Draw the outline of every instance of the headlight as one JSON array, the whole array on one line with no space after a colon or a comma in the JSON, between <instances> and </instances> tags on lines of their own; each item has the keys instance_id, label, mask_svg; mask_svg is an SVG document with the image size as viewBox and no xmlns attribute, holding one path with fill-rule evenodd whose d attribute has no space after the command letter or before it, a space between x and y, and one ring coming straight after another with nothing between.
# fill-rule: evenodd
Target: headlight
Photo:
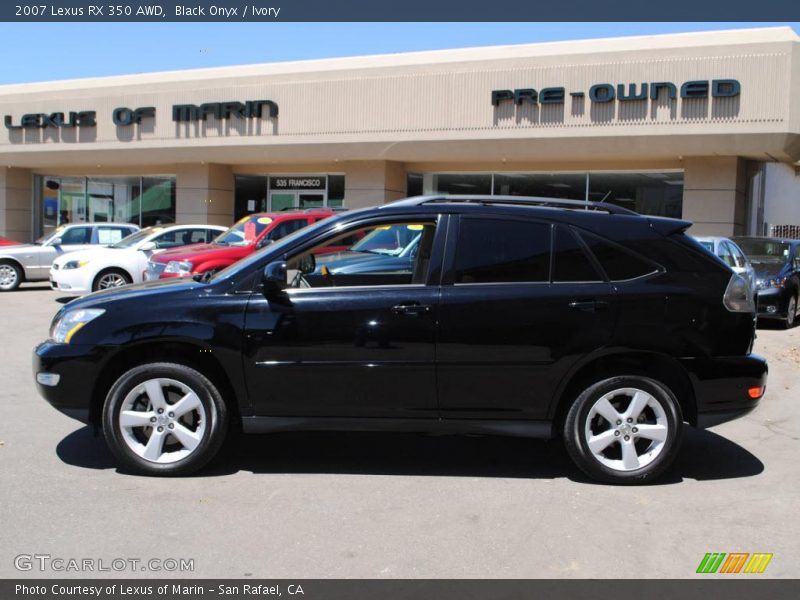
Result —
<instances>
[{"instance_id":1,"label":"headlight","mask_svg":"<svg viewBox=\"0 0 800 600\"><path fill-rule=\"evenodd\" d=\"M80 309L78 310L68 311L52 326L51 337L55 342L68 344L77 331L90 322L104 313L105 309Z\"/></svg>"},{"instance_id":2,"label":"headlight","mask_svg":"<svg viewBox=\"0 0 800 600\"><path fill-rule=\"evenodd\" d=\"M191 262L187 261L170 261L165 268L164 272L169 273L175 273L183 275L186 275L191 273L193 266Z\"/></svg>"},{"instance_id":3,"label":"headlight","mask_svg":"<svg viewBox=\"0 0 800 600\"><path fill-rule=\"evenodd\" d=\"M67 262L63 265L62 270L75 269L80 268L87 265L90 262L87 260L72 260Z\"/></svg>"}]
</instances>

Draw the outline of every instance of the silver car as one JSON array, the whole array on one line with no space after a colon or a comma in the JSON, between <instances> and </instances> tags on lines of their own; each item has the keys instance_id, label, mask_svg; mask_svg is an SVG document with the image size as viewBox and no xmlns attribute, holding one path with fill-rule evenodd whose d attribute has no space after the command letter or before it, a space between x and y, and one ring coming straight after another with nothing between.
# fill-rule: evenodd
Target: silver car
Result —
<instances>
[{"instance_id":1,"label":"silver car","mask_svg":"<svg viewBox=\"0 0 800 600\"><path fill-rule=\"evenodd\" d=\"M92 247L98 245L108 245L116 242L139 230L138 226L127 223L80 223L61 226L51 233L44 236L34 243L0 247L0 291L13 291L24 281L39 281L48 279L51 264L56 257L62 254Z\"/></svg>"},{"instance_id":2,"label":"silver car","mask_svg":"<svg viewBox=\"0 0 800 600\"><path fill-rule=\"evenodd\" d=\"M754 294L756 289L755 272L751 263L737 244L728 238L713 236L703 236L694 238L710 252L721 258L724 262L730 266L733 271L745 278Z\"/></svg>"}]
</instances>

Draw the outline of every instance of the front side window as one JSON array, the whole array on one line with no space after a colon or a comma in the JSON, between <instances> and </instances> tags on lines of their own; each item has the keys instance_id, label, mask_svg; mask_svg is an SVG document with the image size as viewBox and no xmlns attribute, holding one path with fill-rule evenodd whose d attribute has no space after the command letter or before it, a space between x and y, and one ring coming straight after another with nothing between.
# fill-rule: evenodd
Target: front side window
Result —
<instances>
[{"instance_id":1,"label":"front side window","mask_svg":"<svg viewBox=\"0 0 800 600\"><path fill-rule=\"evenodd\" d=\"M215 243L231 246L246 246L254 242L273 222L272 218L256 214L244 217L223 233L215 240Z\"/></svg>"},{"instance_id":2,"label":"front side window","mask_svg":"<svg viewBox=\"0 0 800 600\"><path fill-rule=\"evenodd\" d=\"M64 230L60 235L61 241L61 245L90 244L92 236L92 229L89 227L75 227Z\"/></svg>"},{"instance_id":3,"label":"front side window","mask_svg":"<svg viewBox=\"0 0 800 600\"><path fill-rule=\"evenodd\" d=\"M550 248L551 228L548 224L524 221L516 221L493 219L474 219L466 218L461 221L456 253L456 276L455 280L456 284L530 282L549 282Z\"/></svg>"},{"instance_id":4,"label":"front side window","mask_svg":"<svg viewBox=\"0 0 800 600\"><path fill-rule=\"evenodd\" d=\"M325 240L313 248L291 258L287 262L290 288L343 287L424 284L427 277L436 224L432 221L417 220L372 225L339 233ZM345 245L351 240L358 240L355 244Z\"/></svg>"},{"instance_id":5,"label":"front side window","mask_svg":"<svg viewBox=\"0 0 800 600\"><path fill-rule=\"evenodd\" d=\"M305 218L301 219L295 219L285 220L281 222L267 234L267 238L271 240L276 241L308 225L309 220Z\"/></svg>"}]
</instances>

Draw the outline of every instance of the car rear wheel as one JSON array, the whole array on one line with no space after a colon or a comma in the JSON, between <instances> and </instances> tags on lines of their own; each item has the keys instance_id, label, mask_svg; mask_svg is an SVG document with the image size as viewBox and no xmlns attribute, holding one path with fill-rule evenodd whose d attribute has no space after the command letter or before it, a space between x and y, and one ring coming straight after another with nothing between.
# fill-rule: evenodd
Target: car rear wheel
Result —
<instances>
[{"instance_id":1,"label":"car rear wheel","mask_svg":"<svg viewBox=\"0 0 800 600\"><path fill-rule=\"evenodd\" d=\"M20 268L12 262L4 262L0 264L0 291L12 291L18 288L22 281L23 275Z\"/></svg>"},{"instance_id":2,"label":"car rear wheel","mask_svg":"<svg viewBox=\"0 0 800 600\"><path fill-rule=\"evenodd\" d=\"M180 475L190 473L204 467L218 451L225 437L227 426L227 412L225 403L213 383L199 372L185 365L169 363L152 363L136 367L123 374L112 387L108 394L103 411L104 434L110 449L123 467L134 472L151 475Z\"/></svg>"},{"instance_id":3,"label":"car rear wheel","mask_svg":"<svg viewBox=\"0 0 800 600\"><path fill-rule=\"evenodd\" d=\"M112 269L101 272L95 279L92 286L92 290L95 291L120 287L132 283L132 280L128 274L118 269Z\"/></svg>"},{"instance_id":4,"label":"car rear wheel","mask_svg":"<svg viewBox=\"0 0 800 600\"><path fill-rule=\"evenodd\" d=\"M565 444L569 454L578 467L593 479L614 484L634 484L654 480L667 468L677 454L682 431L682 417L679 403L668 388L655 380L640 376L621 376L607 379L590 385L577 398L569 410L564 427Z\"/></svg>"}]
</instances>

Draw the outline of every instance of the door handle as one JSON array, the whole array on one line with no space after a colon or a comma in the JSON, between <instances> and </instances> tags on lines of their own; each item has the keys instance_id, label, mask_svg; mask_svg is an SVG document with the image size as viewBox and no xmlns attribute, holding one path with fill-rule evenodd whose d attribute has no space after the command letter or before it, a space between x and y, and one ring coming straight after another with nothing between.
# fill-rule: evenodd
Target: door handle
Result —
<instances>
[{"instance_id":1,"label":"door handle","mask_svg":"<svg viewBox=\"0 0 800 600\"><path fill-rule=\"evenodd\" d=\"M415 302L410 302L406 303L401 303L396 305L391 308L391 312L398 315L418 316L422 314L427 314L432 310L432 306Z\"/></svg>"},{"instance_id":2,"label":"door handle","mask_svg":"<svg viewBox=\"0 0 800 600\"><path fill-rule=\"evenodd\" d=\"M571 301L568 305L570 309L586 312L594 312L607 309L608 303L604 301L592 300L582 300L578 301Z\"/></svg>"}]
</instances>

